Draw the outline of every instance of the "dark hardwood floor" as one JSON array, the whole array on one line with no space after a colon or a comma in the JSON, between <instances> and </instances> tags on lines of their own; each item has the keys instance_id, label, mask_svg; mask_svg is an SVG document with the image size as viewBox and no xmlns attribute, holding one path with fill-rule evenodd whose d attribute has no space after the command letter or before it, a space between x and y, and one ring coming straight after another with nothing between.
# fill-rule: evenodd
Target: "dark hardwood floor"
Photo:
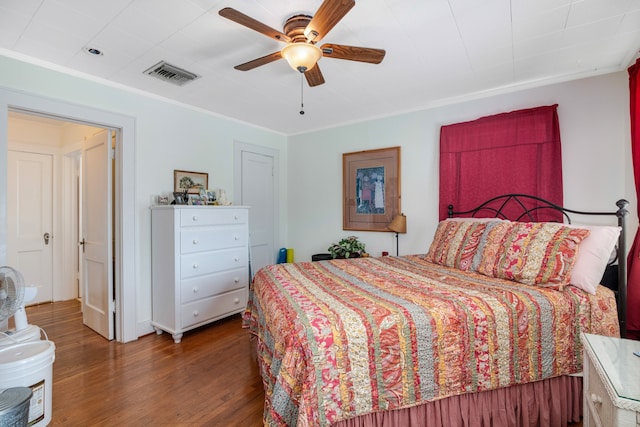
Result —
<instances>
[{"instance_id":1,"label":"dark hardwood floor","mask_svg":"<svg viewBox=\"0 0 640 427\"><path fill-rule=\"evenodd\" d=\"M248 332L241 328L240 316L236 315L207 326L185 333L181 344L175 344L169 334L151 334L127 344L108 341L83 325L79 302L75 300L27 307L29 323L40 326L56 346L53 370L53 412L51 426L226 426L262 426L262 417L264 393ZM580 422L571 427L582 427Z\"/></svg>"},{"instance_id":2,"label":"dark hardwood floor","mask_svg":"<svg viewBox=\"0 0 640 427\"><path fill-rule=\"evenodd\" d=\"M261 426L264 394L259 372L251 348L249 333L241 327L240 315L236 315L208 326L185 333L181 344L175 344L169 334L151 334L126 344L108 341L83 325L79 301L66 301L27 307L29 323L40 326L56 345L53 378L52 426Z\"/></svg>"}]
</instances>

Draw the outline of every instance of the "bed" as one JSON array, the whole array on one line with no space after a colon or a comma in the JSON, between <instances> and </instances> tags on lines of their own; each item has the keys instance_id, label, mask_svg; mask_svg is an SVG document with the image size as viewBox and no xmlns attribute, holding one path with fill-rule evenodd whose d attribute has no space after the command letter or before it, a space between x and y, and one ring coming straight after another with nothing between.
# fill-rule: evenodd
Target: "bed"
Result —
<instances>
[{"instance_id":1,"label":"bed","mask_svg":"<svg viewBox=\"0 0 640 427\"><path fill-rule=\"evenodd\" d=\"M624 327L624 312L615 301L625 295L624 252L624 228L625 204L620 201L617 212L597 212L592 214L617 216L618 226L575 226L532 221L544 209L558 209L569 223L569 213L582 214L524 195L505 195L473 210L459 213L467 218L442 220L426 253L404 256L292 263L268 266L257 272L251 285L248 305L242 321L253 335L265 390L264 425L335 426L387 425L472 426L526 426L563 425L580 419L582 408L582 361L581 332L617 336ZM586 245L604 230L615 235L619 274L616 292L595 282L581 290L570 275L579 258L594 250ZM514 203L524 209L510 221L503 216ZM613 246L598 251L606 254L605 267Z\"/></svg>"}]
</instances>

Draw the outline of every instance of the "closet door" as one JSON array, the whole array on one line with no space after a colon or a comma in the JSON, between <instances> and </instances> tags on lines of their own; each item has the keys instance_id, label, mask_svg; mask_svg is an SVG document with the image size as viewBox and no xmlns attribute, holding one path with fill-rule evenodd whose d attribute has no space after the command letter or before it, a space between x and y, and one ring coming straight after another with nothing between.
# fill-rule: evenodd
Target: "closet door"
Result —
<instances>
[{"instance_id":1,"label":"closet door","mask_svg":"<svg viewBox=\"0 0 640 427\"><path fill-rule=\"evenodd\" d=\"M261 268L275 263L275 254L274 243L276 238L274 234L275 208L276 198L274 194L274 158L267 155L246 151L242 151L242 173L241 204L245 206L250 206L249 214L250 234L251 270L252 276Z\"/></svg>"}]
</instances>

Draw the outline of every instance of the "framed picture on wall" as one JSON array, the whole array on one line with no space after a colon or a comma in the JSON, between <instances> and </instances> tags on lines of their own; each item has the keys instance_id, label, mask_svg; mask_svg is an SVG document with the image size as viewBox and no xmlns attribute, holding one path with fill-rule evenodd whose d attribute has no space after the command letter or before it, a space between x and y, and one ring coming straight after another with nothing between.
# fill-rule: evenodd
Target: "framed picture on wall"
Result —
<instances>
[{"instance_id":1,"label":"framed picture on wall","mask_svg":"<svg viewBox=\"0 0 640 427\"><path fill-rule=\"evenodd\" d=\"M348 230L377 231L386 231L393 218L401 212L400 199L400 147L387 148L348 153L343 153L343 229Z\"/></svg>"},{"instance_id":2,"label":"framed picture on wall","mask_svg":"<svg viewBox=\"0 0 640 427\"><path fill-rule=\"evenodd\" d=\"M208 189L208 173L178 170L174 170L174 192L184 192L185 190L190 194L199 194L201 189Z\"/></svg>"}]
</instances>

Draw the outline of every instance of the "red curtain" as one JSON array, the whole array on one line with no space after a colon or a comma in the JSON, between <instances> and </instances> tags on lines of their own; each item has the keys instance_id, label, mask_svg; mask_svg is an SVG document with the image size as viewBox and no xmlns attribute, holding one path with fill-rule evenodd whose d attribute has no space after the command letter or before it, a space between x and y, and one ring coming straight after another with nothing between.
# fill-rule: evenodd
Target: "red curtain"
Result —
<instances>
[{"instance_id":1,"label":"red curtain","mask_svg":"<svg viewBox=\"0 0 640 427\"><path fill-rule=\"evenodd\" d=\"M494 115L468 122L442 126L440 138L440 185L439 216L441 220L447 217L447 205L452 204L456 210L468 210L493 197L509 193L519 193L537 196L562 206L563 194L561 152L559 124L556 104ZM561 214L551 211L540 211L534 219L538 221L562 221Z\"/></svg>"},{"instance_id":2,"label":"red curtain","mask_svg":"<svg viewBox=\"0 0 640 427\"><path fill-rule=\"evenodd\" d=\"M638 230L628 256L627 261L628 274L627 297L627 317L626 322L627 338L640 339L640 259L640 230ZM630 103L630 123L632 151L632 159L636 190L638 197L638 208L637 212L640 212L640 88L637 83L640 78L640 59L638 59L635 64L628 69L629 75Z\"/></svg>"}]
</instances>

